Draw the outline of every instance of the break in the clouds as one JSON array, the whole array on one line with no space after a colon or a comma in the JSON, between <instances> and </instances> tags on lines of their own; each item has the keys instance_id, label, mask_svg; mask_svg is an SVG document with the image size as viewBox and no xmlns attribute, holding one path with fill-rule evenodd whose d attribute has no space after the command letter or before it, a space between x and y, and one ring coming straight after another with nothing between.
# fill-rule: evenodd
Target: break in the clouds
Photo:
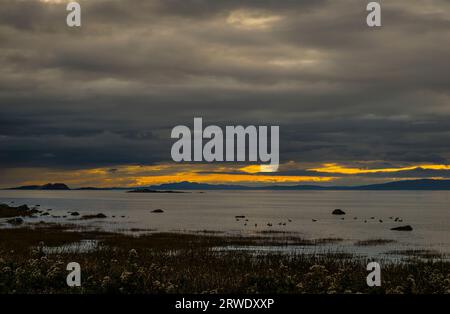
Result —
<instances>
[{"instance_id":1,"label":"break in the clouds","mask_svg":"<svg viewBox=\"0 0 450 314\"><path fill-rule=\"evenodd\" d=\"M68 28L65 23L67 1L2 0L0 15L0 170L2 187L13 181L31 181L41 172L40 181L51 171L59 174L99 168L105 169L130 165L162 165L170 161L170 129L177 124L189 125L199 115L208 124L280 125L280 158L283 165L293 162L302 166L284 170L283 175L319 176L324 173L311 170L332 163L347 167L399 168L417 165L450 164L450 3L445 0L405 0L381 1L383 28L372 29L366 26L366 1L356 0L261 0L257 1L215 0L192 1L186 0L107 0L79 1L82 8L82 28ZM397 171L394 177L448 177L447 169L417 169ZM327 176L358 182L380 181L382 172L359 174L327 173Z\"/></svg>"}]
</instances>

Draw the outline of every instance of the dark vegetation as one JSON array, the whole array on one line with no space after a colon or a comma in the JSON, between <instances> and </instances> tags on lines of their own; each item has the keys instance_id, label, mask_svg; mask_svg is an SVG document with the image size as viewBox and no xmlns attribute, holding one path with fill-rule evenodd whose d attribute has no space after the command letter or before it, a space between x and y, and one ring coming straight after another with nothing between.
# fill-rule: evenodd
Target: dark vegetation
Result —
<instances>
[{"instance_id":1,"label":"dark vegetation","mask_svg":"<svg viewBox=\"0 0 450 314\"><path fill-rule=\"evenodd\" d=\"M314 245L340 239L328 239L312 242L289 236L275 237L260 236L250 237L237 237L209 234L186 234L156 233L137 236L82 229L73 230L74 226L42 223L24 227L0 230L0 293L427 293L450 293L450 262L415 259L408 263L388 263L383 265L383 283L381 287L369 288L366 284L366 266L368 261L348 254L318 254L314 255L286 254L262 254L251 252L219 250L220 247L237 246L310 244ZM99 241L98 248L92 251L80 252L49 253L45 248L67 246L87 239ZM77 261L82 267L82 287L69 289L66 284L66 264Z\"/></svg>"}]
</instances>

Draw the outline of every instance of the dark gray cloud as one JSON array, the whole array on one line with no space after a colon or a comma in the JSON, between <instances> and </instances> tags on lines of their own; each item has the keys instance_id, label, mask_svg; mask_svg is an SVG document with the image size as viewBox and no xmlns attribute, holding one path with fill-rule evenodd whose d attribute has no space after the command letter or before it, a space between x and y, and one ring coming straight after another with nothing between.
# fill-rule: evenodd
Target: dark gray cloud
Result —
<instances>
[{"instance_id":1,"label":"dark gray cloud","mask_svg":"<svg viewBox=\"0 0 450 314\"><path fill-rule=\"evenodd\" d=\"M281 160L304 162L343 162L381 160L391 163L447 163L450 157L450 44L450 4L443 0L420 1L416 0L381 1L383 9L383 28L374 30L365 26L365 2L357 0L335 1L327 0L289 1L179 0L81 1L83 27L70 30L65 24L65 4L45 3L38 0L21 1L3 0L0 16L0 167L24 167L33 166L69 168L129 164L149 164L170 160L170 129L177 124L191 125L194 116L202 116L207 124L260 124L281 126Z\"/></svg>"}]
</instances>

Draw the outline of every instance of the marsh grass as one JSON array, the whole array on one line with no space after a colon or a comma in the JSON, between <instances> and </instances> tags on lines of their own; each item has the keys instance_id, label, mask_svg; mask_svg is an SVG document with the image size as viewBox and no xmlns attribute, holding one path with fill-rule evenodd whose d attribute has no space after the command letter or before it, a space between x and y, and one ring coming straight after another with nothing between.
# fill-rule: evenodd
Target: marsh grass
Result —
<instances>
[{"instance_id":1,"label":"marsh grass","mask_svg":"<svg viewBox=\"0 0 450 314\"><path fill-rule=\"evenodd\" d=\"M397 255L401 255L406 256L412 259L415 258L420 258L433 259L446 257L444 255L439 252L435 250L429 250L421 249L419 250L395 250L387 252L387 254Z\"/></svg>"},{"instance_id":2,"label":"marsh grass","mask_svg":"<svg viewBox=\"0 0 450 314\"><path fill-rule=\"evenodd\" d=\"M290 254L269 254L259 255L238 251L216 251L216 247L234 245L253 245L279 240L286 245L301 243L302 239L287 238L235 237L209 235L158 233L137 236L79 229L74 231L70 226L44 224L34 228L27 227L0 230L0 293L252 293L450 293L450 263L441 261L416 261L412 263L389 263L382 266L382 287L370 288L366 285L366 260L346 255L345 259L333 253L312 255ZM95 251L75 252L69 250L54 252L43 249L50 246L69 246L82 240L98 240L98 247ZM82 269L82 287L69 289L66 284L66 264L74 261L78 262Z\"/></svg>"},{"instance_id":3,"label":"marsh grass","mask_svg":"<svg viewBox=\"0 0 450 314\"><path fill-rule=\"evenodd\" d=\"M368 240L363 240L355 242L355 245L358 246L373 246L384 245L394 243L397 241L390 239L370 239Z\"/></svg>"}]
</instances>

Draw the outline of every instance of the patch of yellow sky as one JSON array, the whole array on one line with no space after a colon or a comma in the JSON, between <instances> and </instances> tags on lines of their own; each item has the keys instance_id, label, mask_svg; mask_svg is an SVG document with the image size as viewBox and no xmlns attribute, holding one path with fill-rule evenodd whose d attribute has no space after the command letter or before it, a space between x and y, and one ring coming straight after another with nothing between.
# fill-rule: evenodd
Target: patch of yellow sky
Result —
<instances>
[{"instance_id":1,"label":"patch of yellow sky","mask_svg":"<svg viewBox=\"0 0 450 314\"><path fill-rule=\"evenodd\" d=\"M253 184L276 183L321 182L327 182L336 179L331 176L311 176L277 175L273 173L274 167L267 165L250 165L246 166L236 165L198 164L179 164L167 163L147 166L131 165L124 165L111 168L97 168L74 170L53 170L49 169L45 171L33 172L36 179L29 181L24 181L22 185L37 184L44 184L48 182L63 182L71 186L94 186L98 187L127 186L139 186L186 181L204 183L244 183ZM271 172L273 174L263 174Z\"/></svg>"},{"instance_id":2,"label":"patch of yellow sky","mask_svg":"<svg viewBox=\"0 0 450 314\"><path fill-rule=\"evenodd\" d=\"M204 183L287 183L310 182L327 182L336 178L329 176L302 176L280 175L265 175L260 173L269 172L273 172L274 167L269 165L251 165L242 167L205 165L197 165L189 164L185 165L177 164L163 164L151 166L123 166L116 168L112 173L110 169L104 168L82 170L75 176L79 178L96 176L100 179L109 179L100 185L105 186L112 183L111 179L115 177L123 182L127 180L129 186L138 185L136 186L186 181Z\"/></svg>"},{"instance_id":3,"label":"patch of yellow sky","mask_svg":"<svg viewBox=\"0 0 450 314\"><path fill-rule=\"evenodd\" d=\"M344 174L354 175L359 174L384 173L392 173L396 172L416 170L420 169L429 170L450 170L450 165L438 165L428 164L408 166L404 167L390 168L378 168L374 169L356 168L342 166L338 164L334 163L326 163L319 167L315 168L307 169L310 171L325 173Z\"/></svg>"},{"instance_id":4,"label":"patch of yellow sky","mask_svg":"<svg viewBox=\"0 0 450 314\"><path fill-rule=\"evenodd\" d=\"M296 176L281 176L259 175L257 176L249 174L204 174L193 172L189 172L185 173L179 173L175 175L157 176L147 176L136 178L137 185L144 185L161 183L166 182L175 182L186 181L202 183L287 183L310 182L325 182L333 180L333 177L328 177Z\"/></svg>"},{"instance_id":5,"label":"patch of yellow sky","mask_svg":"<svg viewBox=\"0 0 450 314\"><path fill-rule=\"evenodd\" d=\"M58 4L60 3L69 2L69 0L37 0L40 2L52 4Z\"/></svg>"},{"instance_id":6,"label":"patch of yellow sky","mask_svg":"<svg viewBox=\"0 0 450 314\"><path fill-rule=\"evenodd\" d=\"M259 30L268 28L274 25L278 21L282 20L282 16L271 14L267 12L259 10L240 9L234 11L230 13L226 20L228 24L238 28L249 30Z\"/></svg>"},{"instance_id":7,"label":"patch of yellow sky","mask_svg":"<svg viewBox=\"0 0 450 314\"><path fill-rule=\"evenodd\" d=\"M277 174L275 168L269 165L244 165L192 164L166 163L145 166L133 165L124 165L113 168L106 167L75 170L37 170L32 172L35 179L31 181L24 181L23 185L34 184L43 184L49 182L63 182L73 187L88 186L105 187L122 186L126 187L135 186L142 186L187 181L205 183L278 184L321 183L335 181L345 175L355 175L377 173L398 173L417 169L434 170L450 170L450 165L427 164L387 168L364 168L350 167L333 163L326 163L316 167L308 168L292 161L279 166L284 173L293 170L305 170L311 172L306 175ZM398 178L389 178L396 181ZM443 179L437 176L436 179Z\"/></svg>"}]
</instances>

